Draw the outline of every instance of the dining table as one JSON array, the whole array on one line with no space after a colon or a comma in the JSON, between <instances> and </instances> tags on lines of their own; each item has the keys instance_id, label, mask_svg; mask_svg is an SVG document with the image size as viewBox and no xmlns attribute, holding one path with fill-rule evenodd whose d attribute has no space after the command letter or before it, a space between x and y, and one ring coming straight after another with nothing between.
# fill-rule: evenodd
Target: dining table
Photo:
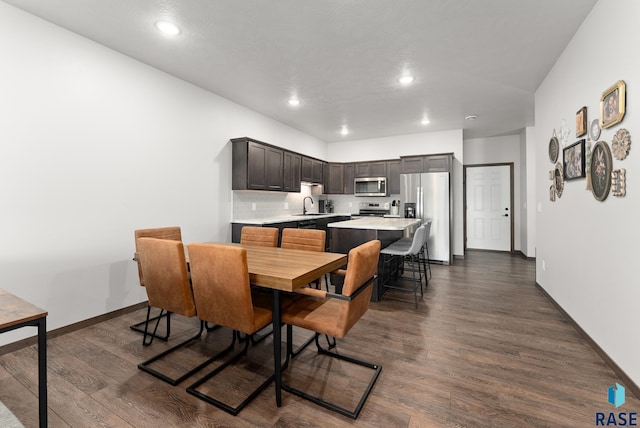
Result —
<instances>
[{"instance_id":1,"label":"dining table","mask_svg":"<svg viewBox=\"0 0 640 428\"><path fill-rule=\"evenodd\" d=\"M0 289L0 333L11 331L23 327L37 327L38 367L38 395L39 427L48 427L47 402L47 349L46 320L48 312L20 298L5 290Z\"/></svg>"},{"instance_id":2,"label":"dining table","mask_svg":"<svg viewBox=\"0 0 640 428\"><path fill-rule=\"evenodd\" d=\"M273 247L256 246L233 243L221 243L225 245L240 246L246 249L249 274L251 285L272 290L272 314L275 393L277 407L281 406L282 374L281 297L283 293L291 293L328 273L332 272L346 265L348 255L340 253L321 252ZM188 260L187 245L185 251ZM138 260L136 253L134 260Z\"/></svg>"}]
</instances>

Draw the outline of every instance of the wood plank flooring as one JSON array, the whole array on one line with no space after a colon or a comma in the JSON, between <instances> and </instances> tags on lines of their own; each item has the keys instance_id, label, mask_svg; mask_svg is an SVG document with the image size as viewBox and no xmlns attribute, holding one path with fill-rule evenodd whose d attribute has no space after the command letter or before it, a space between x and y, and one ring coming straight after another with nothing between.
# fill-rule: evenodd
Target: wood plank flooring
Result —
<instances>
[{"instance_id":1,"label":"wood plank flooring","mask_svg":"<svg viewBox=\"0 0 640 428\"><path fill-rule=\"evenodd\" d=\"M534 263L515 255L486 252L469 252L464 260L457 260L453 266L432 266L433 276L417 310L414 306L412 294L394 290L386 294L381 302L372 304L364 317L338 345L339 352L383 365L382 373L358 420L352 421L283 391L283 407L276 408L273 385L266 389L235 418L185 393L198 374L174 388L137 369L137 364L169 346L156 340L151 347L142 348L140 335L130 330L129 325L144 318L143 309L49 340L49 418L51 427L205 427L222 426L245 427L263 426L286 427L369 426L392 427L579 427L595 425L595 412L640 411L640 401L627 392L626 403L618 410L607 403L607 388L620 380L534 285ZM286 381L299 388L309 388L345 405L356 405L353 395L362 391L371 373L348 363L316 355L313 345L292 362L285 374ZM37 427L37 353L35 345L0 356L0 399L26 427ZM272 342L270 338L251 348L246 359L205 386L207 391L236 405L239 396L258 384L273 369ZM226 346L231 336L228 330L220 329L204 335L202 340L154 367L174 373L190 368ZM197 331L197 320L174 317L170 346ZM309 333L295 329L295 342L300 344Z\"/></svg>"}]
</instances>

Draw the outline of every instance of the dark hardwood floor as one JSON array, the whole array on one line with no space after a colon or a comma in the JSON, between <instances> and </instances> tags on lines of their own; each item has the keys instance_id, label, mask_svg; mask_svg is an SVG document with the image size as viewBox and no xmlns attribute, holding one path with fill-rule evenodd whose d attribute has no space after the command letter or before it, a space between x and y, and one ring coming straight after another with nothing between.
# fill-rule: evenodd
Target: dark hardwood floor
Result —
<instances>
[{"instance_id":1,"label":"dark hardwood floor","mask_svg":"<svg viewBox=\"0 0 640 428\"><path fill-rule=\"evenodd\" d=\"M469 252L464 260L457 260L453 266L432 266L432 280L417 310L414 306L412 293L388 292L380 303L373 303L364 317L337 346L340 352L383 365L382 373L358 420L352 421L283 391L283 406L277 409L272 385L266 389L235 418L187 394L185 389L198 375L174 388L137 369L137 364L168 346L158 340L150 347L142 348L140 335L130 330L129 325L143 318L144 312L140 310L49 340L49 418L51 427L115 427L310 426L458 427L595 426L595 412L640 411L640 401L627 392L626 403L617 410L607 403L607 389L620 380L570 324L535 286L534 263L515 255L486 252ZM360 393L370 373L347 363L315 355L313 345L292 362L284 378L296 387L311 388L328 398L355 405L353 391ZM37 354L35 345L0 356L0 400L28 427L37 427ZM229 401L258 384L273 367L271 338L251 348L246 359L208 387L209 392ZM230 338L230 331L221 329L203 336L203 340L171 357L170 364L155 366L177 374L176 368L188 369L224 347ZM175 317L170 345L195 332L198 321ZM308 333L296 329L296 342L300 344Z\"/></svg>"}]
</instances>

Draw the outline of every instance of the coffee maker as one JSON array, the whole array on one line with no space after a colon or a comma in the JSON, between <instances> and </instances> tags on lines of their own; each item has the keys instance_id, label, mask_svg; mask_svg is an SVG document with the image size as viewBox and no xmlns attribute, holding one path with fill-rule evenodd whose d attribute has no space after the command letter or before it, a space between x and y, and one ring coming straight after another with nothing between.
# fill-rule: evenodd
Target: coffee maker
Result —
<instances>
[{"instance_id":1,"label":"coffee maker","mask_svg":"<svg viewBox=\"0 0 640 428\"><path fill-rule=\"evenodd\" d=\"M407 218L416 218L416 203L405 203L404 212L404 217Z\"/></svg>"}]
</instances>

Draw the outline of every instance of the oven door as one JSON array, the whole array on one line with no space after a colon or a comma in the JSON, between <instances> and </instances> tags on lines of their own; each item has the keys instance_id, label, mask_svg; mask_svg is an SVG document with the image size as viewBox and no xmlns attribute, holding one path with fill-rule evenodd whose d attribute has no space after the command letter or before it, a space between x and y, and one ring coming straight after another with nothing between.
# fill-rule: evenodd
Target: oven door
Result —
<instances>
[{"instance_id":1,"label":"oven door","mask_svg":"<svg viewBox=\"0 0 640 428\"><path fill-rule=\"evenodd\" d=\"M355 178L354 183L354 196L365 196L369 197L374 196L388 196L387 189L387 181L386 177L366 177L362 178Z\"/></svg>"}]
</instances>

